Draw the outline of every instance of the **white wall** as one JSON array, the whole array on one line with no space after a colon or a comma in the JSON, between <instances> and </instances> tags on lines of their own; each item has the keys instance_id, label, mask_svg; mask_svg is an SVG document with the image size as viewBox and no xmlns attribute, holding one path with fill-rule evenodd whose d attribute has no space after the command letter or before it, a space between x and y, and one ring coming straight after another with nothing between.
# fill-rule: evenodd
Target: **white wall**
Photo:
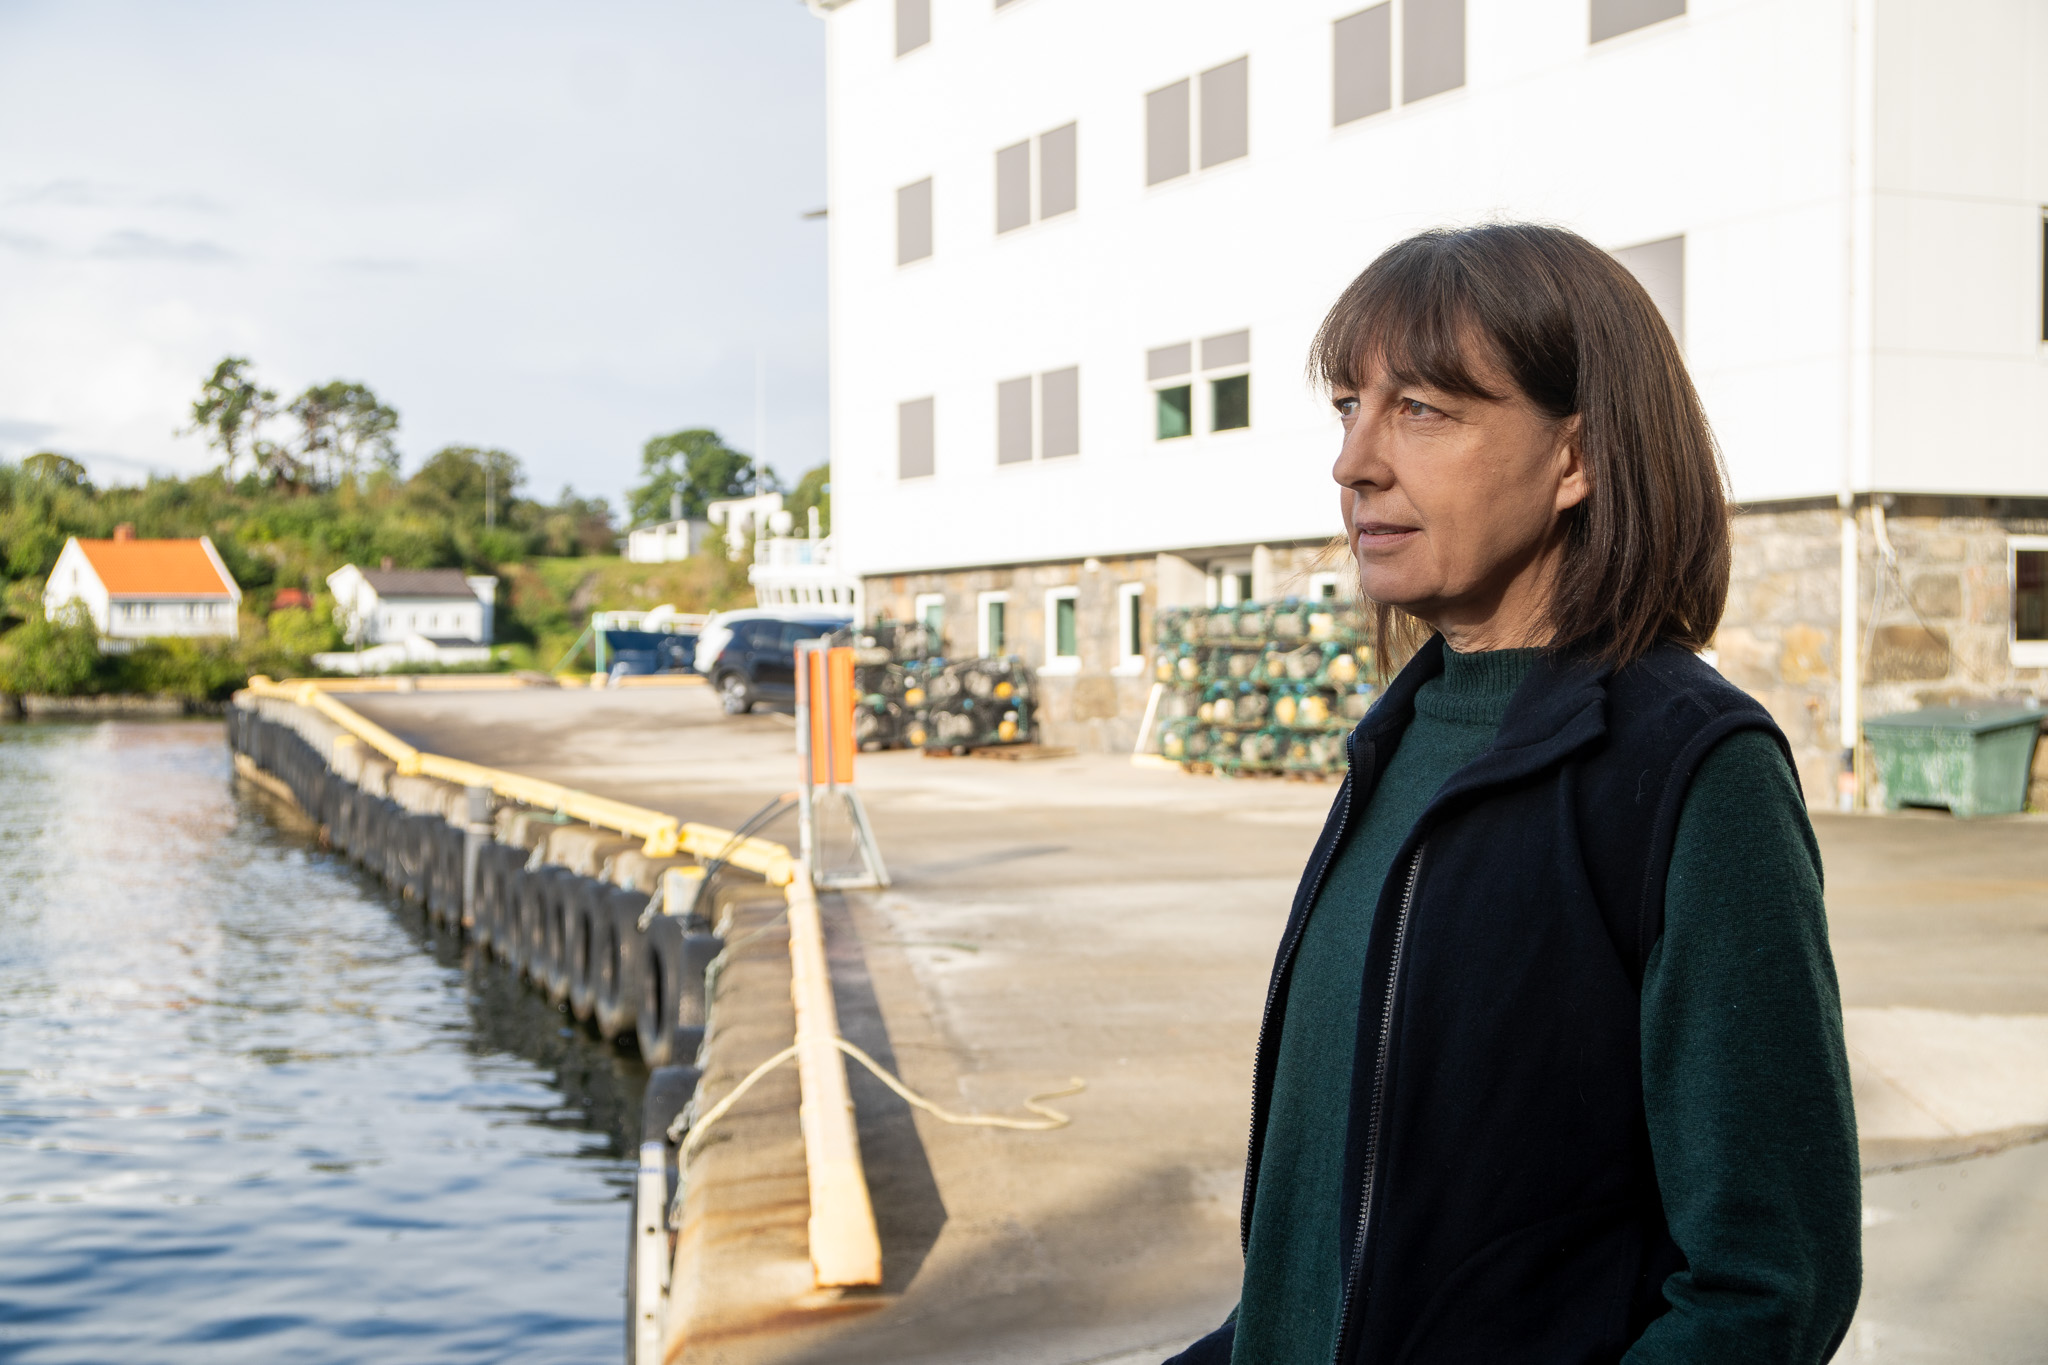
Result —
<instances>
[{"instance_id":1,"label":"white wall","mask_svg":"<svg viewBox=\"0 0 2048 1365\"><path fill-rule=\"evenodd\" d=\"M71 538L66 544L45 582L44 609L46 617L55 618L73 601L83 603L93 623L102 635L108 634L110 627L110 597L75 538Z\"/></svg>"},{"instance_id":2,"label":"white wall","mask_svg":"<svg viewBox=\"0 0 2048 1365\"><path fill-rule=\"evenodd\" d=\"M1332 129L1330 21L1361 8L1360 0L1013 0L934 0L931 44L896 58L891 0L854 0L828 18L835 537L849 568L868 573L1319 537L1337 529L1328 469L1338 428L1301 377L1307 342L1331 298L1380 248L1421 227L1501 216L1561 221L1609 247L1686 235L1686 349L1725 451L1737 498L1748 501L1834 493L1842 478L1850 398L1850 4L1842 0L1694 0L1689 16L1588 47L1586 0L1469 0L1465 88ZM1919 199L1880 194L1876 455L1862 473L1890 488L2046 493L2038 326L2043 73L2040 7L2010 0L1929 50L1920 33L1945 7L1883 0L1880 99L1916 92L1903 141L1891 112L1879 120L1881 185L1929 180ZM1144 93L1245 54L1250 56L1250 156L1150 188L1144 185ZM1247 326L1253 331L1251 430L1155 443L1145 350ZM1083 453L1069 460L995 466L996 381L1079 364ZM1079 211L996 237L994 150L1073 120L1079 123ZM934 256L895 265L895 189L929 175L935 188ZM896 479L896 403L936 397L936 476ZM1921 429L1955 412L1942 390L1906 392L1943 377L1986 400L1964 438L1933 446ZM1938 352L1893 365L1899 334L1923 313L1940 319ZM1960 169L1942 151L1959 137L1979 144ZM2001 54L1988 73L1968 61L1988 48ZM1997 192L1997 210L1963 198ZM1987 78L2004 94L1970 95Z\"/></svg>"}]
</instances>

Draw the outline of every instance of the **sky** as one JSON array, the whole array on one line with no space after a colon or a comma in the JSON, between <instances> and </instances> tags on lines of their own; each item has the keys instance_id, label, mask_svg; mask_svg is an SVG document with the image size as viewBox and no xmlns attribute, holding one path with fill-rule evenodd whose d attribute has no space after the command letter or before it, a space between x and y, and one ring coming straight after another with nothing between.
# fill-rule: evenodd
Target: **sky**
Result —
<instances>
[{"instance_id":1,"label":"sky","mask_svg":"<svg viewBox=\"0 0 2048 1365\"><path fill-rule=\"evenodd\" d=\"M498 446L522 458L532 493L551 498L564 484L620 502L650 435L709 425L792 480L826 458L825 222L802 217L825 203L823 25L797 0L590 0L574 5L495 0L203 3L0 0L0 460L50 448L80 458L101 485L206 468L218 459L199 437L177 435L200 383L225 354L249 356L260 380L286 397L335 377L365 382L398 411L407 469L447 443Z\"/></svg>"}]
</instances>

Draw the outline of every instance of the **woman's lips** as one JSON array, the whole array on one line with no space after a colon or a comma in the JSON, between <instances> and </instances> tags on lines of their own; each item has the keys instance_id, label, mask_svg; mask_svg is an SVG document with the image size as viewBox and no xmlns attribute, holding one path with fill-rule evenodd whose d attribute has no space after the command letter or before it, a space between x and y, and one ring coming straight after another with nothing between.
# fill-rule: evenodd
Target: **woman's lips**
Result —
<instances>
[{"instance_id":1,"label":"woman's lips","mask_svg":"<svg viewBox=\"0 0 2048 1365\"><path fill-rule=\"evenodd\" d=\"M1376 522L1366 522L1355 525L1354 536L1355 545L1362 553L1385 549L1402 544L1419 533L1415 527Z\"/></svg>"}]
</instances>

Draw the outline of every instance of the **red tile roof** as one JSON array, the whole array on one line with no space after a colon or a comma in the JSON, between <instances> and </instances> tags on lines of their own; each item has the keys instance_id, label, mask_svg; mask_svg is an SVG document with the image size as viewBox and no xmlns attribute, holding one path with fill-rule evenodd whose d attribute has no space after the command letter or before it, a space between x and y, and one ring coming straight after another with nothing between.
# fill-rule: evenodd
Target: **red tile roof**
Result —
<instances>
[{"instance_id":1,"label":"red tile roof","mask_svg":"<svg viewBox=\"0 0 2048 1365\"><path fill-rule=\"evenodd\" d=\"M233 591L199 539L135 540L80 540L77 544L111 596L157 596L230 598Z\"/></svg>"}]
</instances>

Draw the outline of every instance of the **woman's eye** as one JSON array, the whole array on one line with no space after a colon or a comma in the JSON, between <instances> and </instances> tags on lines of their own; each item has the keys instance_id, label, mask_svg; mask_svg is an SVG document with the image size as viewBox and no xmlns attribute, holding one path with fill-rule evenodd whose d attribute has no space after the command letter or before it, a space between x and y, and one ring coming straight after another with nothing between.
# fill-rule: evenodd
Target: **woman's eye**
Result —
<instances>
[{"instance_id":1,"label":"woman's eye","mask_svg":"<svg viewBox=\"0 0 2048 1365\"><path fill-rule=\"evenodd\" d=\"M1340 417L1348 419L1356 415L1359 404L1357 398L1345 398L1336 400L1334 405Z\"/></svg>"},{"instance_id":2,"label":"woman's eye","mask_svg":"<svg viewBox=\"0 0 2048 1365\"><path fill-rule=\"evenodd\" d=\"M1402 414L1409 417L1423 417L1435 411L1430 405L1411 398L1402 398L1399 403Z\"/></svg>"}]
</instances>

